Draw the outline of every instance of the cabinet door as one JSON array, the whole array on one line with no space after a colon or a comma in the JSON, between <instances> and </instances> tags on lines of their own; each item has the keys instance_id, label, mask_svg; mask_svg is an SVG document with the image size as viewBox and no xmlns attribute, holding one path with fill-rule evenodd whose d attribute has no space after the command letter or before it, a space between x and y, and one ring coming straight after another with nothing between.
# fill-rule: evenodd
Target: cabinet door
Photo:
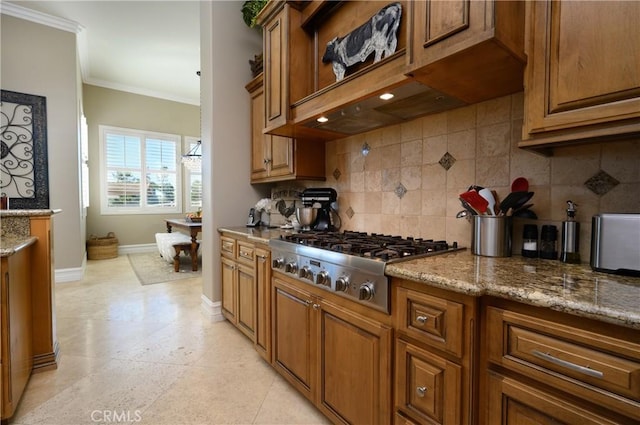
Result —
<instances>
[{"instance_id":1,"label":"cabinet door","mask_svg":"<svg viewBox=\"0 0 640 425\"><path fill-rule=\"evenodd\" d=\"M257 351L267 362L271 363L271 340L270 323L271 311L270 282L271 278L270 255L270 251L265 249L256 248L256 282L257 288L256 313L257 311L255 334L255 346Z\"/></svg>"},{"instance_id":2,"label":"cabinet door","mask_svg":"<svg viewBox=\"0 0 640 425\"><path fill-rule=\"evenodd\" d=\"M251 140L252 151L251 162L251 180L264 178L268 176L267 164L268 152L266 152L269 135L263 134L265 117L264 112L264 86L262 83L262 76L256 86L252 86L250 91L251 101L251 131L252 135Z\"/></svg>"},{"instance_id":3,"label":"cabinet door","mask_svg":"<svg viewBox=\"0 0 640 425\"><path fill-rule=\"evenodd\" d=\"M391 422L391 357L392 329L327 301L323 301L320 313L319 333L320 343L320 360L319 364L320 382L318 405L321 411L335 422L358 424L387 424Z\"/></svg>"},{"instance_id":4,"label":"cabinet door","mask_svg":"<svg viewBox=\"0 0 640 425\"><path fill-rule=\"evenodd\" d=\"M237 295L236 290L237 286L235 281L236 279L236 270L237 266L235 262L221 256L221 272L222 308L222 313L233 325L237 324L236 305Z\"/></svg>"},{"instance_id":5,"label":"cabinet door","mask_svg":"<svg viewBox=\"0 0 640 425\"><path fill-rule=\"evenodd\" d=\"M529 60L526 68L525 117L523 136L525 140L551 131L575 129L554 135L558 141L620 133L640 130L640 65L640 32L636 29L640 18L640 2L630 1L593 1L585 2L563 1L538 1L530 3L528 11L530 27L528 49ZM574 131L582 127L582 131L590 131L584 126L593 126L591 135ZM616 125L601 125L617 121ZM603 31L593 31L600 27Z\"/></svg>"},{"instance_id":6,"label":"cabinet door","mask_svg":"<svg viewBox=\"0 0 640 425\"><path fill-rule=\"evenodd\" d=\"M0 411L0 416L4 418L13 416L31 374L33 365L32 334L32 314L31 261L32 250L31 247L20 250L8 257L2 257L2 281L0 285L0 313L1 345L2 351L0 351L1 365L0 374L4 374L2 381L4 387L0 387L3 411Z\"/></svg>"},{"instance_id":7,"label":"cabinet door","mask_svg":"<svg viewBox=\"0 0 640 425\"><path fill-rule=\"evenodd\" d=\"M288 54L287 35L289 33L288 24L288 15L289 5L284 5L283 9L263 27L265 92L265 128L270 129L276 127L285 125L287 121L287 100L289 96L288 90L287 59Z\"/></svg>"},{"instance_id":8,"label":"cabinet door","mask_svg":"<svg viewBox=\"0 0 640 425\"><path fill-rule=\"evenodd\" d=\"M396 341L396 407L408 416L422 423L449 424L453 425L467 423L467 416L462 415L461 407L462 391L462 367L456 364L400 339Z\"/></svg>"},{"instance_id":9,"label":"cabinet door","mask_svg":"<svg viewBox=\"0 0 640 425\"><path fill-rule=\"evenodd\" d=\"M590 412L586 409L550 395L512 379L503 377L492 373L489 378L488 411L488 423L493 424L516 425L524 424L533 425L551 425L564 424L587 425L615 424L620 422Z\"/></svg>"},{"instance_id":10,"label":"cabinet door","mask_svg":"<svg viewBox=\"0 0 640 425\"><path fill-rule=\"evenodd\" d=\"M237 264L237 297L238 301L237 310L237 325L239 329L253 341L255 341L256 307L256 298L257 294L255 276L253 267Z\"/></svg>"},{"instance_id":11,"label":"cabinet door","mask_svg":"<svg viewBox=\"0 0 640 425\"><path fill-rule=\"evenodd\" d=\"M271 140L270 143L270 152L268 160L269 164L269 176L274 177L285 176L294 174L293 145L293 139L285 137L272 135L274 136L269 136Z\"/></svg>"},{"instance_id":12,"label":"cabinet door","mask_svg":"<svg viewBox=\"0 0 640 425\"><path fill-rule=\"evenodd\" d=\"M298 290L280 279L273 278L272 300L273 344L273 365L294 387L312 401L316 385L316 354L317 346L315 334L317 316L312 308L317 305L309 293Z\"/></svg>"}]
</instances>

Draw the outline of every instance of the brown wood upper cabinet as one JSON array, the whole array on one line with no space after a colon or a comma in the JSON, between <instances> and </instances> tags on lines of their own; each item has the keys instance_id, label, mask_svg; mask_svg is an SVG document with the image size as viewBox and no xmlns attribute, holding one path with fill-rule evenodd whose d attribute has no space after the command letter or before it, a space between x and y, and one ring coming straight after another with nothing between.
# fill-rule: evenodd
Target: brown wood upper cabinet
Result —
<instances>
[{"instance_id":1,"label":"brown wood upper cabinet","mask_svg":"<svg viewBox=\"0 0 640 425\"><path fill-rule=\"evenodd\" d=\"M521 1L469 0L442 1L438 0L427 0L409 2L412 27L410 53L407 57L409 74L418 81L469 104L517 92L523 89L523 75L526 58L524 54L524 31L525 3Z\"/></svg>"},{"instance_id":2,"label":"brown wood upper cabinet","mask_svg":"<svg viewBox=\"0 0 640 425\"><path fill-rule=\"evenodd\" d=\"M265 133L314 140L332 140L409 120L424 115L517 92L523 90L524 54L524 2L487 0L425 1L399 0L402 11L395 52L375 63L371 54L365 61L349 67L343 80L337 82L331 63L322 63L327 43L336 37L345 37L391 2L337 1L312 0L307 2L271 0L257 18L263 27L265 83ZM388 102L377 99L384 92L391 92L396 96ZM317 119L321 116L329 118L327 122L318 124Z\"/></svg>"},{"instance_id":3,"label":"brown wood upper cabinet","mask_svg":"<svg viewBox=\"0 0 640 425\"><path fill-rule=\"evenodd\" d=\"M325 151L323 142L313 142L299 141L293 138L268 134L264 133L265 129L265 99L263 79L262 73L245 86L251 97L251 119L252 131L251 183L258 183L299 179L314 180L325 180L324 160Z\"/></svg>"},{"instance_id":4,"label":"brown wood upper cabinet","mask_svg":"<svg viewBox=\"0 0 640 425\"><path fill-rule=\"evenodd\" d=\"M640 132L640 32L637 27L640 17L640 2L628 1L621 2L601 1L579 2L567 1L536 1L527 3L527 52L529 59L526 70L525 117L521 147L538 147L553 146L559 143L587 139L600 140L604 138Z\"/></svg>"}]
</instances>

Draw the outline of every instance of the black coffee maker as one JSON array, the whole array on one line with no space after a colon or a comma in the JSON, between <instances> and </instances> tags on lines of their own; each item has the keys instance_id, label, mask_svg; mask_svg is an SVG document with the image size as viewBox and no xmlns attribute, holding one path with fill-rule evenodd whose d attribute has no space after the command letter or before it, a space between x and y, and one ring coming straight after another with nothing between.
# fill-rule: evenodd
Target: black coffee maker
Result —
<instances>
[{"instance_id":1,"label":"black coffee maker","mask_svg":"<svg viewBox=\"0 0 640 425\"><path fill-rule=\"evenodd\" d=\"M333 218L335 211L334 205L337 200L337 192L332 188L309 188L302 191L301 200L304 207L314 207L319 209L315 220L310 226L312 230L322 230L335 231L340 227L335 225Z\"/></svg>"}]
</instances>

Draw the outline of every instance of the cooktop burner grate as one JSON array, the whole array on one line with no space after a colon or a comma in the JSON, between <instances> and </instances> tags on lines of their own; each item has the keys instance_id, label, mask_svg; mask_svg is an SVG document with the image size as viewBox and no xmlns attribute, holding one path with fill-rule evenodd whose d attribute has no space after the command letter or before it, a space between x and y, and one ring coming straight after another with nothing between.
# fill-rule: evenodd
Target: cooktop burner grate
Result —
<instances>
[{"instance_id":1,"label":"cooktop burner grate","mask_svg":"<svg viewBox=\"0 0 640 425\"><path fill-rule=\"evenodd\" d=\"M362 257L375 258L387 261L398 259L405 259L416 256L425 255L433 252L457 249L457 242L450 245L445 241L429 239L396 236L350 231L339 232L323 231L304 231L299 233L281 236L279 239L294 243Z\"/></svg>"}]
</instances>

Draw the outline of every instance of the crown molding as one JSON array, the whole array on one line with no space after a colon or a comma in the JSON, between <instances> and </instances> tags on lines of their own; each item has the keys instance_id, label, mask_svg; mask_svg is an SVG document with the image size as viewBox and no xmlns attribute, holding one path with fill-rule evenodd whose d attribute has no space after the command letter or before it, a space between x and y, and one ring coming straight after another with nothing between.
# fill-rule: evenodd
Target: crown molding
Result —
<instances>
[{"instance_id":1,"label":"crown molding","mask_svg":"<svg viewBox=\"0 0 640 425\"><path fill-rule=\"evenodd\" d=\"M175 102L188 104L198 106L200 106L200 99L176 96L165 92L156 91L123 84L106 81L89 77L83 83L104 88L121 91L134 94L156 98Z\"/></svg>"},{"instance_id":2,"label":"crown molding","mask_svg":"<svg viewBox=\"0 0 640 425\"><path fill-rule=\"evenodd\" d=\"M81 32L84 28L82 25L74 21L54 16L20 6L16 4L3 1L0 5L0 13L10 16L26 20L65 31L77 34Z\"/></svg>"}]
</instances>

